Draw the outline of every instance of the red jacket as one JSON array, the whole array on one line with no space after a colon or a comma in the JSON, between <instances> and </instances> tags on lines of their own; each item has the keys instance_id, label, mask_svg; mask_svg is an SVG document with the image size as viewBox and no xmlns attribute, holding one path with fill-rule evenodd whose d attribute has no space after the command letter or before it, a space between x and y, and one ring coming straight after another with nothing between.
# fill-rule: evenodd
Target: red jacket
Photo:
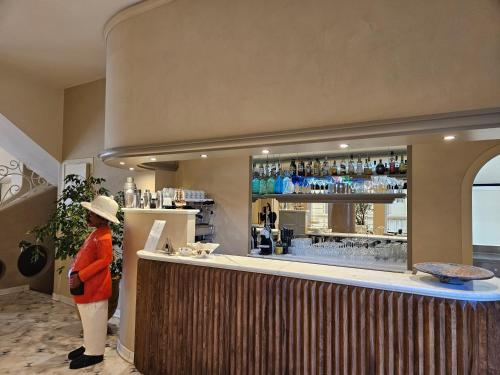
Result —
<instances>
[{"instance_id":1,"label":"red jacket","mask_svg":"<svg viewBox=\"0 0 500 375\"><path fill-rule=\"evenodd\" d=\"M72 270L77 271L80 279L84 284L84 295L73 296L77 304L89 303L109 299L112 293L111 282L111 275L109 267L112 261L113 256L112 247L112 237L110 228L106 226L98 228L91 233L82 246L77 254Z\"/></svg>"}]
</instances>

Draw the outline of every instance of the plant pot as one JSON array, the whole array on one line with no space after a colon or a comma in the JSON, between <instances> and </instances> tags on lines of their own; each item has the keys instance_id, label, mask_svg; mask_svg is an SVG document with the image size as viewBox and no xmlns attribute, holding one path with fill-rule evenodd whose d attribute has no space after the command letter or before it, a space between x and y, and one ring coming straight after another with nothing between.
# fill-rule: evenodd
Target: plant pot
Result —
<instances>
[{"instance_id":1,"label":"plant pot","mask_svg":"<svg viewBox=\"0 0 500 375\"><path fill-rule=\"evenodd\" d=\"M112 281L112 294L108 301L108 320L114 315L118 306L119 294L119 284L121 279L119 278L113 278Z\"/></svg>"},{"instance_id":2,"label":"plant pot","mask_svg":"<svg viewBox=\"0 0 500 375\"><path fill-rule=\"evenodd\" d=\"M38 245L29 245L31 246L21 247L21 252L18 258L17 266L19 271L23 276L27 277L31 277L36 275L42 271L47 263L47 251L44 246Z\"/></svg>"}]
</instances>

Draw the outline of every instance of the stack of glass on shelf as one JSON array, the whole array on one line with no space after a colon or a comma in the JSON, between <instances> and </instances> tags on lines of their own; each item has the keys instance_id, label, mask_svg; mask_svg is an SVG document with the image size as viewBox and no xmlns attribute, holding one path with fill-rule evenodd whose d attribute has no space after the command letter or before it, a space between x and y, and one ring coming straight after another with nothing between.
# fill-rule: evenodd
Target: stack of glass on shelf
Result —
<instances>
[{"instance_id":1,"label":"stack of glass on shelf","mask_svg":"<svg viewBox=\"0 0 500 375\"><path fill-rule=\"evenodd\" d=\"M292 240L292 246L288 248L288 253L296 256L315 257L323 257L335 259L339 261L370 265L375 265L379 263L398 265L404 268L406 267L407 253L407 243L403 241L387 241L383 242L375 239L344 239L341 241L329 241L312 244L311 238L300 238Z\"/></svg>"},{"instance_id":2,"label":"stack of glass on shelf","mask_svg":"<svg viewBox=\"0 0 500 375\"><path fill-rule=\"evenodd\" d=\"M343 158L337 165L337 160L329 161L326 156L322 162L318 159L305 161L301 158L297 161L293 158L289 163L288 168L283 168L280 161L274 162L267 161L254 164L252 184L252 194L257 195L280 194L340 194L363 193L402 193L406 188L406 174L408 169L407 160L402 156L398 161L398 156L392 152L388 162L384 163L381 159L372 162L370 158L366 158L364 164L360 156L356 163L353 154L347 162Z\"/></svg>"}]
</instances>

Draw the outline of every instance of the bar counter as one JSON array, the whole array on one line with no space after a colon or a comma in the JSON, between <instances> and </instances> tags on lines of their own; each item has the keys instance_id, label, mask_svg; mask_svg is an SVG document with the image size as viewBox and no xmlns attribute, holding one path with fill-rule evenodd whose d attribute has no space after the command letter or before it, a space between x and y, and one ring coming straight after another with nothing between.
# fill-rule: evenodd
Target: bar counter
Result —
<instances>
[{"instance_id":1,"label":"bar counter","mask_svg":"<svg viewBox=\"0 0 500 375\"><path fill-rule=\"evenodd\" d=\"M494 374L500 369L500 357L496 353L500 340L500 279L470 282L463 285L442 284L431 276L420 273L415 275L245 257L222 255L213 255L205 259L167 255L139 250L135 366L144 374L218 373L245 374L287 373L292 374L435 374Z\"/></svg>"}]
</instances>

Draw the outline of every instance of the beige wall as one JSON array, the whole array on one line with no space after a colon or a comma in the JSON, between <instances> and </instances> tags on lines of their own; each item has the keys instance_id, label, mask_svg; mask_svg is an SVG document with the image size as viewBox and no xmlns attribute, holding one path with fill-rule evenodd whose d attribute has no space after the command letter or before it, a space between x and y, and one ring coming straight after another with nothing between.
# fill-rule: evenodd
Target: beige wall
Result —
<instances>
[{"instance_id":1,"label":"beige wall","mask_svg":"<svg viewBox=\"0 0 500 375\"><path fill-rule=\"evenodd\" d=\"M153 171L140 172L110 167L106 165L98 158L98 154L103 151L104 144L105 90L106 81L104 79L69 88L64 91L64 106L63 161L89 158L93 158L93 176L106 178L105 186L114 194L122 189L127 176L134 176L138 188L155 190L155 175ZM67 285L66 271L61 274L56 273L54 283L54 294L70 297ZM56 261L56 269L61 265Z\"/></svg>"},{"instance_id":2,"label":"beige wall","mask_svg":"<svg viewBox=\"0 0 500 375\"><path fill-rule=\"evenodd\" d=\"M53 88L42 82L0 63L0 112L6 117L17 127L56 159L60 161L62 157L63 117L63 90Z\"/></svg>"},{"instance_id":3,"label":"beige wall","mask_svg":"<svg viewBox=\"0 0 500 375\"><path fill-rule=\"evenodd\" d=\"M217 159L206 159L187 161L181 161L176 176L177 185L189 189L205 190L216 202L216 214L215 218L216 242L221 244L220 253L239 255L247 255L249 243L249 197L250 191L249 160L246 156L232 159L221 158Z\"/></svg>"},{"instance_id":4,"label":"beige wall","mask_svg":"<svg viewBox=\"0 0 500 375\"><path fill-rule=\"evenodd\" d=\"M9 288L24 285L29 285L36 290L48 293L52 293L53 257L53 247L47 243L49 260L46 268L38 275L32 278L26 278L17 270L17 262L19 253L19 249L18 245L21 240L25 240L35 243L34 237L25 233L34 228L44 224L55 207L57 188L48 188L37 194L32 196L28 199L21 199L15 204L0 210L0 231L2 239L0 242L0 260L6 265L6 273L0 280L0 289Z\"/></svg>"},{"instance_id":5,"label":"beige wall","mask_svg":"<svg viewBox=\"0 0 500 375\"><path fill-rule=\"evenodd\" d=\"M500 101L500 81L498 37L500 33L500 2L492 0L446 0L421 2L382 0L376 2L337 0L319 0L312 2L280 0L227 0L199 1L177 0L119 23L109 32L107 42L107 75L106 148L228 136L330 125L497 106Z\"/></svg>"},{"instance_id":6,"label":"beige wall","mask_svg":"<svg viewBox=\"0 0 500 375\"><path fill-rule=\"evenodd\" d=\"M428 144L412 145L412 169L413 193L411 209L412 217L412 259L413 263L428 261L440 261L472 264L472 247L462 250L462 242L464 234L462 218L471 225L470 211L463 205L470 204L471 185L466 187L465 195L469 194L468 203L463 197L462 183L466 174L476 160L493 147L500 145L500 140L477 142L458 142L438 144Z\"/></svg>"},{"instance_id":7,"label":"beige wall","mask_svg":"<svg viewBox=\"0 0 500 375\"><path fill-rule=\"evenodd\" d=\"M123 185L127 176L134 176L139 189L155 189L154 172L132 172L127 170L110 167L104 164L97 156L104 148L105 91L106 80L102 79L93 82L73 87L65 90L64 105L64 115L63 160L87 158L94 158L93 175L107 179L105 184L113 194L123 189Z\"/></svg>"}]
</instances>

